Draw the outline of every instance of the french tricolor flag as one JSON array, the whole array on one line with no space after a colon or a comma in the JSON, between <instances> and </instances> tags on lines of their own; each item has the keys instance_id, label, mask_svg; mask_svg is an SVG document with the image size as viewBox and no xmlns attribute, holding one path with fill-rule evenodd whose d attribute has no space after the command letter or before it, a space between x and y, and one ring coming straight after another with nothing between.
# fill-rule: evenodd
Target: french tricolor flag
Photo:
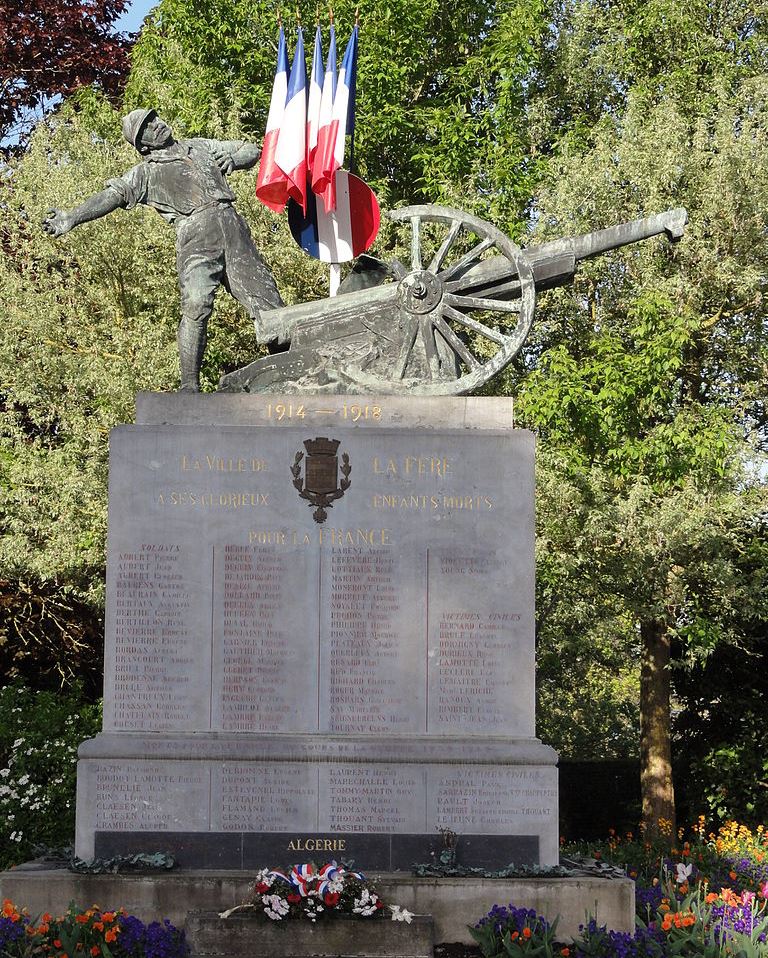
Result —
<instances>
[{"instance_id":1,"label":"french tricolor flag","mask_svg":"<svg viewBox=\"0 0 768 958\"><path fill-rule=\"evenodd\" d=\"M296 46L288 84L284 115L278 138L275 154L276 164L289 180L288 193L305 211L307 198L307 165L306 150L307 112L306 69L302 29L299 26Z\"/></svg>"},{"instance_id":2,"label":"french tricolor flag","mask_svg":"<svg viewBox=\"0 0 768 958\"><path fill-rule=\"evenodd\" d=\"M337 87L336 44L335 27L331 23L330 32L330 42L321 98L318 135L318 141L312 162L311 177L312 191L318 195L324 193L329 184L329 178L324 171L325 159L326 155L330 164L334 146L333 105Z\"/></svg>"},{"instance_id":3,"label":"french tricolor flag","mask_svg":"<svg viewBox=\"0 0 768 958\"><path fill-rule=\"evenodd\" d=\"M281 25L279 35L277 65L261 158L257 180L256 195L258 199L274 212L283 212L289 196L289 180L276 163L275 154L286 105L288 64L286 43L283 29Z\"/></svg>"},{"instance_id":4,"label":"french tricolor flag","mask_svg":"<svg viewBox=\"0 0 768 958\"><path fill-rule=\"evenodd\" d=\"M347 134L354 136L355 110L355 96L358 36L358 26L355 25L352 35L347 45L342 62L333 103L331 130L322 160L323 166L323 174L327 181L328 186L323 195L326 213L332 211L336 207L335 173L343 167Z\"/></svg>"},{"instance_id":5,"label":"french tricolor flag","mask_svg":"<svg viewBox=\"0 0 768 958\"><path fill-rule=\"evenodd\" d=\"M323 70L321 39L321 32L319 24L316 29L307 111L307 134L306 143L308 175L311 176L312 164L317 149L320 124L321 107L324 75Z\"/></svg>"}]
</instances>

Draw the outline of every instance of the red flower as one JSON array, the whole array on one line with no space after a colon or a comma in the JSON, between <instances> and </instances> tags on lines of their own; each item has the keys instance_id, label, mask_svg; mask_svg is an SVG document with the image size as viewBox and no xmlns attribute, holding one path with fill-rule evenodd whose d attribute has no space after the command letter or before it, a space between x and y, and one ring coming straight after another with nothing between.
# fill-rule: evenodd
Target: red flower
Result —
<instances>
[{"instance_id":1,"label":"red flower","mask_svg":"<svg viewBox=\"0 0 768 958\"><path fill-rule=\"evenodd\" d=\"M378 909L382 909L384 906L383 902L381 900L377 900L376 904L376 908Z\"/></svg>"},{"instance_id":2,"label":"red flower","mask_svg":"<svg viewBox=\"0 0 768 958\"><path fill-rule=\"evenodd\" d=\"M327 907L336 907L340 899L339 893L335 893L327 892L324 897L324 901Z\"/></svg>"},{"instance_id":3,"label":"red flower","mask_svg":"<svg viewBox=\"0 0 768 958\"><path fill-rule=\"evenodd\" d=\"M268 891L270 886L263 882L258 882L255 889L258 894L262 894L267 891Z\"/></svg>"},{"instance_id":4,"label":"red flower","mask_svg":"<svg viewBox=\"0 0 768 958\"><path fill-rule=\"evenodd\" d=\"M286 895L286 899L289 904L296 904L301 902L301 895L293 893Z\"/></svg>"}]
</instances>

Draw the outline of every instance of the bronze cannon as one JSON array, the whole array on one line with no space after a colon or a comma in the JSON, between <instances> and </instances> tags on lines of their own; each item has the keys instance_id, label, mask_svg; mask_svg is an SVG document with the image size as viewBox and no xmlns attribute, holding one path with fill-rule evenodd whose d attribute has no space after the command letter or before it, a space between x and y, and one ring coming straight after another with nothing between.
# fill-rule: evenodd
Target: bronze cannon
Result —
<instances>
[{"instance_id":1,"label":"bronze cannon","mask_svg":"<svg viewBox=\"0 0 768 958\"><path fill-rule=\"evenodd\" d=\"M479 388L506 367L521 348L533 323L537 292L564 285L572 279L579 261L664 233L673 242L681 239L688 219L685 209L679 208L598 231L521 249L493 225L457 210L436 206L411 206L387 214L410 232L410 267L395 259L387 265L388 282L331 298L263 312L262 317L271 327L282 328L288 350L267 356L221 378L221 391L283 392L406 393L422 395L465 395Z\"/></svg>"}]
</instances>

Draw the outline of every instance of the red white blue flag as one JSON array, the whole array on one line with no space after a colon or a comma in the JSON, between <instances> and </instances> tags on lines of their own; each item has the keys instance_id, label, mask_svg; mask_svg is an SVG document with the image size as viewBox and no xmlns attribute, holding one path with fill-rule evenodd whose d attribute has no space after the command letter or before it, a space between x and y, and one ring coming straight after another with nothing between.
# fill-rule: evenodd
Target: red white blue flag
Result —
<instances>
[{"instance_id":1,"label":"red white blue flag","mask_svg":"<svg viewBox=\"0 0 768 958\"><path fill-rule=\"evenodd\" d=\"M344 161L347 135L354 136L358 27L356 24L347 46L343 58L334 99L332 124L333 134L333 153L329 158L330 162L324 167L329 180L329 188L323 195L326 212L336 209L336 192L335 173L342 168Z\"/></svg>"},{"instance_id":2,"label":"red white blue flag","mask_svg":"<svg viewBox=\"0 0 768 958\"><path fill-rule=\"evenodd\" d=\"M320 123L321 106L324 76L323 69L320 26L318 24L316 30L312 66L310 77L309 92L307 112L307 135L306 144L308 174L311 178L312 163L317 148Z\"/></svg>"},{"instance_id":3,"label":"red white blue flag","mask_svg":"<svg viewBox=\"0 0 768 958\"><path fill-rule=\"evenodd\" d=\"M267 124L257 180L256 197L274 212L282 212L289 198L289 181L285 174L277 165L275 158L276 149L286 104L288 63L285 36L281 25L279 35L277 63Z\"/></svg>"},{"instance_id":4,"label":"red white blue flag","mask_svg":"<svg viewBox=\"0 0 768 958\"><path fill-rule=\"evenodd\" d=\"M305 213L296 203L288 203L288 222L294 239L309 255L325 263L341 263L349 261L369 249L376 237L380 223L380 213L375 194L362 180L340 169L335 175L336 199L336 210L325 213L321 199L313 193L309 194Z\"/></svg>"},{"instance_id":5,"label":"red white blue flag","mask_svg":"<svg viewBox=\"0 0 768 958\"><path fill-rule=\"evenodd\" d=\"M324 171L324 158L332 156L334 147L333 118L333 103L337 86L336 45L335 26L331 24L328 56L322 90L317 147L313 158L311 174L312 186L312 191L317 194L323 194L329 184L329 178Z\"/></svg>"},{"instance_id":6,"label":"red white blue flag","mask_svg":"<svg viewBox=\"0 0 768 958\"><path fill-rule=\"evenodd\" d=\"M334 210L336 205L334 174L343 166L347 134L353 135L354 131L355 94L358 28L356 24L345 51L334 96L330 123L323 137L325 127L321 126L321 146L319 143L313 170L312 187L314 192L322 194L326 213Z\"/></svg>"},{"instance_id":7,"label":"red white blue flag","mask_svg":"<svg viewBox=\"0 0 768 958\"><path fill-rule=\"evenodd\" d=\"M302 30L299 26L296 46L288 84L286 103L275 154L276 163L289 180L288 194L305 210L307 197L307 170L306 147L307 117L307 95L306 68Z\"/></svg>"}]
</instances>

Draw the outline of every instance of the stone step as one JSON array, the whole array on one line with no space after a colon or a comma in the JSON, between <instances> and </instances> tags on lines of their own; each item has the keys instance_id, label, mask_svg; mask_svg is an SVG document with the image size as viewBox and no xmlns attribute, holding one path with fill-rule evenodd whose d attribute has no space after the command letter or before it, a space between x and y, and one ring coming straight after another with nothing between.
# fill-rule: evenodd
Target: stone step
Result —
<instances>
[{"instance_id":1,"label":"stone step","mask_svg":"<svg viewBox=\"0 0 768 958\"><path fill-rule=\"evenodd\" d=\"M265 923L263 918L245 913L220 919L218 912L201 910L187 913L186 932L191 951L191 958L433 958L434 944L434 921L429 915L414 916L411 923L390 920L386 917L368 919L342 916L313 924L307 921L294 921Z\"/></svg>"}]
</instances>

